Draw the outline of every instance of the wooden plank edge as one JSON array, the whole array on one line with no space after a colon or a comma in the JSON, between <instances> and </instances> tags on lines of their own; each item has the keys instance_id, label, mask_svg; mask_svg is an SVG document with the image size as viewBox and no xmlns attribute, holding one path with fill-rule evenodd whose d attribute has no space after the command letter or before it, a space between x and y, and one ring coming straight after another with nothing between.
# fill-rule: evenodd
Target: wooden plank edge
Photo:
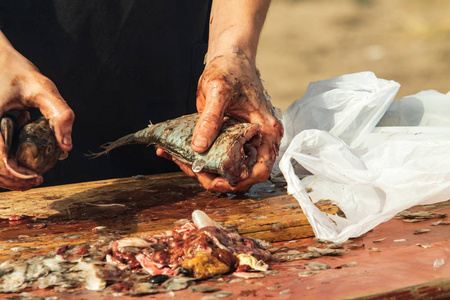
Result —
<instances>
[{"instance_id":1,"label":"wooden plank edge","mask_svg":"<svg viewBox=\"0 0 450 300\"><path fill-rule=\"evenodd\" d=\"M393 290L380 292L363 296L352 297L348 298L344 298L343 300L373 300L394 299L399 300L434 299L450 299L450 277L439 279L420 284Z\"/></svg>"}]
</instances>

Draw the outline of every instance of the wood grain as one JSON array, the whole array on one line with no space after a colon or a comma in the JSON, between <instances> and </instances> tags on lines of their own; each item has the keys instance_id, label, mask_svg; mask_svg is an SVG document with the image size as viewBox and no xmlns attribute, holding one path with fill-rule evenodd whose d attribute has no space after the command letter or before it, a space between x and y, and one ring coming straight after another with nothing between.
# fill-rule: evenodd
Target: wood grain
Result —
<instances>
[{"instance_id":1,"label":"wood grain","mask_svg":"<svg viewBox=\"0 0 450 300\"><path fill-rule=\"evenodd\" d=\"M33 189L25 192L5 192L0 194L0 262L14 256L21 256L49 251L66 244L78 244L110 234L125 236L140 236L173 228L179 219L190 219L193 210L200 209L216 221L236 230L241 234L272 242L290 240L313 236L313 231L295 199L286 193L285 186L268 182L256 186L245 195L222 195L206 191L195 181L180 173L165 174L105 180ZM31 217L20 221L8 221L12 215L25 215ZM337 207L326 205L319 208L328 212L337 212Z\"/></svg>"}]
</instances>

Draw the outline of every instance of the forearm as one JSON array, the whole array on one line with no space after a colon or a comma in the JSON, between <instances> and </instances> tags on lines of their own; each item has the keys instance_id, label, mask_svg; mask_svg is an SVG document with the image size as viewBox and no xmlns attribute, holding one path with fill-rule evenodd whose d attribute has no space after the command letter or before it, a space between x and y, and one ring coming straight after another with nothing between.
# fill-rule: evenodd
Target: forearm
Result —
<instances>
[{"instance_id":1,"label":"forearm","mask_svg":"<svg viewBox=\"0 0 450 300\"><path fill-rule=\"evenodd\" d=\"M210 21L209 46L208 49L207 62L211 61L214 57L228 53L235 52L242 52L251 62L255 61L259 38L266 16L270 4L270 0L214 0L212 6Z\"/></svg>"},{"instance_id":2,"label":"forearm","mask_svg":"<svg viewBox=\"0 0 450 300\"><path fill-rule=\"evenodd\" d=\"M6 46L6 48L8 48L12 47L12 46L6 37L0 29L0 50L4 50Z\"/></svg>"},{"instance_id":3,"label":"forearm","mask_svg":"<svg viewBox=\"0 0 450 300\"><path fill-rule=\"evenodd\" d=\"M0 77L0 84L2 83L4 79L4 75L8 75L6 71L5 66L10 59L11 61L11 56L14 52L14 48L13 47L1 30L0 31L0 64L1 68Z\"/></svg>"}]
</instances>

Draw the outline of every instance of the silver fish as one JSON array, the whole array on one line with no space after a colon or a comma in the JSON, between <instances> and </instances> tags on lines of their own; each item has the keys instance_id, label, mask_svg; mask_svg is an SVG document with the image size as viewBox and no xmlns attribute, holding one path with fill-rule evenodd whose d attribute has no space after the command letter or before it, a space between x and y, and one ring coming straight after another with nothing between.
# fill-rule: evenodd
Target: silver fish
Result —
<instances>
[{"instance_id":1,"label":"silver fish","mask_svg":"<svg viewBox=\"0 0 450 300\"><path fill-rule=\"evenodd\" d=\"M229 117L225 117L221 131L209 150L203 153L198 153L192 150L191 145L193 132L200 115L198 113L180 117L175 119L156 124L151 124L146 128L137 132L125 136L113 142L103 145L104 151L97 153L92 153L88 155L94 158L108 153L113 149L126 145L133 144L153 144L161 148L182 162L193 166L193 171L198 171L202 170L218 174L226 178L229 182L231 186L235 186L241 181L249 177L251 173L251 169L256 162L257 149L261 143L260 124L242 123Z\"/></svg>"}]
</instances>

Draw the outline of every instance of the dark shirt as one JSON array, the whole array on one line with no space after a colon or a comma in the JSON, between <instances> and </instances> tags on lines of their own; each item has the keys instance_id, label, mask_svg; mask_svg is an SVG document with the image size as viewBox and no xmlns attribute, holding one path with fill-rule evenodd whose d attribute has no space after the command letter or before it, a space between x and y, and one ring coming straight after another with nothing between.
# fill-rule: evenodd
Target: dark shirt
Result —
<instances>
[{"instance_id":1,"label":"dark shirt","mask_svg":"<svg viewBox=\"0 0 450 300\"><path fill-rule=\"evenodd\" d=\"M206 47L210 3L206 0L130 0L118 1L110 0L42 1L2 0L0 4L0 28L16 49L37 66L41 72L55 83L63 97L74 111L76 116L72 134L74 147L66 160L58 162L56 166L44 175L44 185L57 184L167 172L179 170L174 164L156 156L154 149L141 145L126 146L112 151L108 156L92 160L85 157L85 153L98 151L100 145L146 127L150 121L155 123L180 116L195 111L195 97L198 78L201 74Z\"/></svg>"}]
</instances>

